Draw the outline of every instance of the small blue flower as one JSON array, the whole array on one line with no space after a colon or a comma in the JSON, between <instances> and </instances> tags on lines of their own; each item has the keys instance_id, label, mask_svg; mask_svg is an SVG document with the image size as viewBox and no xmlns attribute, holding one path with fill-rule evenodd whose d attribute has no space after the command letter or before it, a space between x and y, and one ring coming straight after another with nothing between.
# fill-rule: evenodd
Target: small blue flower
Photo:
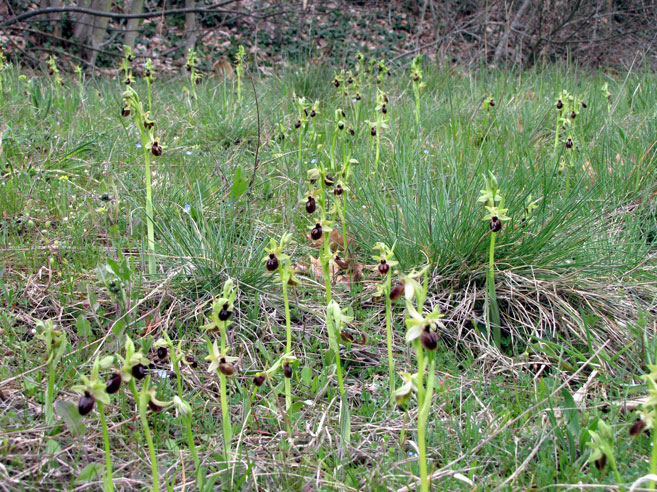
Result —
<instances>
[{"instance_id":1,"label":"small blue flower","mask_svg":"<svg viewBox=\"0 0 657 492\"><path fill-rule=\"evenodd\" d=\"M426 155L427 153L428 155L429 151L428 149L424 149L423 151Z\"/></svg>"},{"instance_id":2,"label":"small blue flower","mask_svg":"<svg viewBox=\"0 0 657 492\"><path fill-rule=\"evenodd\" d=\"M191 206L190 204L186 204L183 209L184 212L188 214L189 214L191 210Z\"/></svg>"},{"instance_id":3,"label":"small blue flower","mask_svg":"<svg viewBox=\"0 0 657 492\"><path fill-rule=\"evenodd\" d=\"M318 162L318 159L317 158L313 158L311 161L312 164L314 164Z\"/></svg>"},{"instance_id":4,"label":"small blue flower","mask_svg":"<svg viewBox=\"0 0 657 492\"><path fill-rule=\"evenodd\" d=\"M187 156L188 155L192 155L194 153L190 150L189 150L185 152Z\"/></svg>"}]
</instances>

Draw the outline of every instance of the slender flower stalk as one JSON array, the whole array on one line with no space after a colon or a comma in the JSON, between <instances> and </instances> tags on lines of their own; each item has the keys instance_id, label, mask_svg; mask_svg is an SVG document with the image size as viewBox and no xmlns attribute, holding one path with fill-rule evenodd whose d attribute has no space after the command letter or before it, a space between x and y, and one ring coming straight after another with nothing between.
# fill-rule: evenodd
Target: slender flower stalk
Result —
<instances>
[{"instance_id":1,"label":"slender flower stalk","mask_svg":"<svg viewBox=\"0 0 657 492\"><path fill-rule=\"evenodd\" d=\"M287 254L283 253L284 249L288 246L291 240L291 233L284 233L278 245L274 239L270 239L270 244L269 248L265 248L267 255L263 260L267 271L279 274L284 300L286 324L286 344L285 353L292 353L292 344L291 319L289 306L288 289L288 285L297 285L299 281L295 274L290 262L290 258ZM291 385L290 378L285 377L285 388L286 410L290 409L292 401L291 396Z\"/></svg>"},{"instance_id":2,"label":"slender flower stalk","mask_svg":"<svg viewBox=\"0 0 657 492\"><path fill-rule=\"evenodd\" d=\"M501 345L501 330L499 310L496 296L494 263L495 259L495 248L496 234L502 230L503 222L511 219L505 213L509 210L504 207L504 198L500 192L497 180L490 171L488 177L485 177L486 184L486 188L482 190L478 201L483 203L488 213L484 216L483 220L489 222L490 234L488 269L486 275L486 325L489 336L492 334L494 344L499 348Z\"/></svg>"},{"instance_id":3,"label":"slender flower stalk","mask_svg":"<svg viewBox=\"0 0 657 492\"><path fill-rule=\"evenodd\" d=\"M134 112L135 123L140 134L144 161L146 188L146 216L148 251L148 273L151 275L156 274L154 229L153 216L152 177L150 155L161 156L162 152L162 147L156 137L154 132L155 122L150 119L149 113L144 111L143 105L134 89L129 84L123 94L124 104L122 114L128 116Z\"/></svg>"},{"instance_id":4,"label":"slender flower stalk","mask_svg":"<svg viewBox=\"0 0 657 492\"><path fill-rule=\"evenodd\" d=\"M113 492L112 465L112 457L105 412L105 405L110 403L108 391L115 392L118 388L112 389L99 379L99 374L101 369L108 369L112 364L114 359L113 356L108 356L101 359L97 356L92 367L92 371L89 378L83 375L80 376L84 384L74 386L72 389L82 395L78 407L80 415L84 416L90 413L96 403L100 417L105 455L105 474L103 479L105 492Z\"/></svg>"},{"instance_id":5,"label":"slender flower stalk","mask_svg":"<svg viewBox=\"0 0 657 492\"><path fill-rule=\"evenodd\" d=\"M142 427L147 443L151 463L152 481L152 488L153 492L159 492L160 488L159 471L156 453L151 433L147 416L147 410L151 401L151 394L149 391L150 376L147 376L140 394L137 390L134 378L130 380L129 384L133 394L138 394L138 411Z\"/></svg>"},{"instance_id":6,"label":"slender flower stalk","mask_svg":"<svg viewBox=\"0 0 657 492\"><path fill-rule=\"evenodd\" d=\"M192 411L191 407L184 399L183 394L181 368L181 364L192 365L186 359L185 355L182 349L182 339L176 348L167 333L163 331L163 338L159 339L155 342L154 346L158 351L163 350L169 354L172 366L176 374L178 395L174 397L174 405L177 409L180 415L185 428L188 446L194 463L196 473L197 485L199 490L203 490L203 474L201 473L200 462L193 435L192 426Z\"/></svg>"},{"instance_id":7,"label":"slender flower stalk","mask_svg":"<svg viewBox=\"0 0 657 492\"><path fill-rule=\"evenodd\" d=\"M374 249L380 253L372 257L378 262L378 272L384 277L384 281L377 285L376 297L384 296L386 307L386 335L388 358L389 388L391 400L395 390L394 360L393 357L392 318L391 314L392 308L391 294L392 286L392 275L393 271L392 267L396 266L398 262L393 260L394 256L394 244L391 249L383 243L379 242L374 245Z\"/></svg>"},{"instance_id":8,"label":"slender flower stalk","mask_svg":"<svg viewBox=\"0 0 657 492\"><path fill-rule=\"evenodd\" d=\"M44 321L37 321L37 338L41 339L45 345L45 352L47 357L48 375L44 406L45 411L46 425L54 425L54 386L56 374L56 369L68 346L68 342L64 332L55 329L52 320Z\"/></svg>"},{"instance_id":9,"label":"slender flower stalk","mask_svg":"<svg viewBox=\"0 0 657 492\"><path fill-rule=\"evenodd\" d=\"M212 344L207 339L208 355L205 359L211 362L207 372L217 372L220 380L220 389L222 413L222 425L225 454L228 460L231 454L232 428L227 396L227 376L232 376L235 371L233 364L239 358L228 356L229 349L227 345L227 329L232 323L231 317L234 310L234 304L237 293L232 280L228 279L224 283L222 296L214 300L210 317L210 322L201 328L211 333L219 331L220 337L220 350L216 340Z\"/></svg>"},{"instance_id":10,"label":"slender flower stalk","mask_svg":"<svg viewBox=\"0 0 657 492\"><path fill-rule=\"evenodd\" d=\"M413 60L411 67L411 77L413 90L415 101L415 108L416 126L420 129L420 91L427 85L423 80L423 74L421 66L422 57L419 53Z\"/></svg>"},{"instance_id":11,"label":"slender flower stalk","mask_svg":"<svg viewBox=\"0 0 657 492\"><path fill-rule=\"evenodd\" d=\"M428 265L423 270L404 276L406 305L406 342L412 345L416 355L418 371L414 374L404 373L400 374L405 384L395 391L394 396L398 405L405 405L410 399L414 391L417 393L418 411L417 423L419 464L421 485L421 492L429 492L429 478L426 448L426 432L429 413L433 394L435 375L435 353L438 343L438 339L435 329L443 326L440 320L443 316L437 307L430 313L425 316L423 312L424 304L428 291ZM423 277L422 284L416 279ZM425 373L427 373L426 386L424 381Z\"/></svg>"},{"instance_id":12,"label":"slender flower stalk","mask_svg":"<svg viewBox=\"0 0 657 492\"><path fill-rule=\"evenodd\" d=\"M242 101L242 78L244 74L244 61L246 57L246 53L243 45L239 45L238 50L235 56L235 61L237 80L237 99L238 103Z\"/></svg>"},{"instance_id":13,"label":"slender flower stalk","mask_svg":"<svg viewBox=\"0 0 657 492\"><path fill-rule=\"evenodd\" d=\"M115 489L113 488L112 469L112 460L111 451L104 407L103 401L98 401L98 410L101 422L104 446L105 454L105 465L106 471L104 479L105 492L111 492Z\"/></svg>"},{"instance_id":14,"label":"slender flower stalk","mask_svg":"<svg viewBox=\"0 0 657 492\"><path fill-rule=\"evenodd\" d=\"M143 77L146 83L147 87L147 92L148 110L150 114L152 111L152 85L154 81L154 70L151 59L148 59L145 64Z\"/></svg>"}]
</instances>

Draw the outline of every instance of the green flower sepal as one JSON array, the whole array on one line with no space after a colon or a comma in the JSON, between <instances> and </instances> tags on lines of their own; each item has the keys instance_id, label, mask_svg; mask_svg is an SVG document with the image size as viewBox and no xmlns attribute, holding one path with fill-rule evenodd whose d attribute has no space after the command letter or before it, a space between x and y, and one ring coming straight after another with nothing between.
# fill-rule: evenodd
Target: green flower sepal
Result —
<instances>
[{"instance_id":1,"label":"green flower sepal","mask_svg":"<svg viewBox=\"0 0 657 492\"><path fill-rule=\"evenodd\" d=\"M216 339L212 345L208 340L208 356L206 356L204 360L211 362L210 366L208 368L208 372L216 372L219 368L221 363L230 363L237 362L240 358L227 355L230 349L228 348L222 351L219 348Z\"/></svg>"},{"instance_id":2,"label":"green flower sepal","mask_svg":"<svg viewBox=\"0 0 657 492\"><path fill-rule=\"evenodd\" d=\"M417 392L417 373L411 374L407 372L402 372L404 373L399 373L401 377L404 382L402 386L395 390L393 394L395 400L397 404L401 406L407 403L411 399L413 392Z\"/></svg>"},{"instance_id":3,"label":"green flower sepal","mask_svg":"<svg viewBox=\"0 0 657 492\"><path fill-rule=\"evenodd\" d=\"M94 397L96 401L106 404L110 403L109 395L105 392L106 383L100 380L99 377L100 369L109 369L113 363L113 356L107 356L102 359L97 356L92 367L92 371L90 377L88 378L84 375L79 375L83 383L84 384L72 386L72 390L82 394L88 393Z\"/></svg>"},{"instance_id":4,"label":"green flower sepal","mask_svg":"<svg viewBox=\"0 0 657 492\"><path fill-rule=\"evenodd\" d=\"M138 365L142 364L146 366L150 364L150 362L141 351L136 351L134 344L130 337L127 337L125 344L125 358L117 354L117 357L122 363L120 370L121 377L123 382L129 383L132 378L132 368Z\"/></svg>"}]
</instances>

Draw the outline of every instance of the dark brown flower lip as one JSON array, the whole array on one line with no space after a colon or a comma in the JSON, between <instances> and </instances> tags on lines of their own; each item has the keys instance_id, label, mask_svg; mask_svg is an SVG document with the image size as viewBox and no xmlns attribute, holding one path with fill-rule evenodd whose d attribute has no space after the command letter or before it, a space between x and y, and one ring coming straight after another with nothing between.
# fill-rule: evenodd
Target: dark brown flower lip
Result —
<instances>
[{"instance_id":1,"label":"dark brown flower lip","mask_svg":"<svg viewBox=\"0 0 657 492\"><path fill-rule=\"evenodd\" d=\"M168 353L167 349L164 347L158 347L157 350L157 356L159 359L163 359L167 357L167 353Z\"/></svg>"},{"instance_id":2,"label":"dark brown flower lip","mask_svg":"<svg viewBox=\"0 0 657 492\"><path fill-rule=\"evenodd\" d=\"M321 224L317 223L313 229L312 229L310 234L311 238L315 241L317 241L321 238L323 233Z\"/></svg>"},{"instance_id":3,"label":"dark brown flower lip","mask_svg":"<svg viewBox=\"0 0 657 492\"><path fill-rule=\"evenodd\" d=\"M306 212L310 214L314 213L316 210L316 203L315 199L311 196L309 196L306 202L305 207Z\"/></svg>"},{"instance_id":4,"label":"dark brown flower lip","mask_svg":"<svg viewBox=\"0 0 657 492\"><path fill-rule=\"evenodd\" d=\"M80 399L78 405L78 411L81 416L85 416L89 414L92 410L94 406L95 402L95 397L86 390L83 395Z\"/></svg>"},{"instance_id":5,"label":"dark brown flower lip","mask_svg":"<svg viewBox=\"0 0 657 492\"><path fill-rule=\"evenodd\" d=\"M131 372L132 376L136 378L134 379L140 380L144 378L145 378L147 370L146 366L140 363L132 367Z\"/></svg>"},{"instance_id":6,"label":"dark brown flower lip","mask_svg":"<svg viewBox=\"0 0 657 492\"><path fill-rule=\"evenodd\" d=\"M502 221L497 217L495 216L491 218L489 226L491 231L493 232L497 232L501 231L502 227Z\"/></svg>"},{"instance_id":7,"label":"dark brown flower lip","mask_svg":"<svg viewBox=\"0 0 657 492\"><path fill-rule=\"evenodd\" d=\"M263 373L263 375L258 375L254 377L253 382L255 386L260 387L263 385L266 379L266 377Z\"/></svg>"},{"instance_id":8,"label":"dark brown flower lip","mask_svg":"<svg viewBox=\"0 0 657 492\"><path fill-rule=\"evenodd\" d=\"M148 405L151 410L152 411L156 413L162 411L163 407L154 402L151 398L150 400L149 398Z\"/></svg>"},{"instance_id":9,"label":"dark brown flower lip","mask_svg":"<svg viewBox=\"0 0 657 492\"><path fill-rule=\"evenodd\" d=\"M267 271L272 272L273 272L278 269L279 265L279 261L274 253L269 254L269 258L266 262L265 266Z\"/></svg>"},{"instance_id":10,"label":"dark brown flower lip","mask_svg":"<svg viewBox=\"0 0 657 492\"><path fill-rule=\"evenodd\" d=\"M289 379L290 378L292 377L292 368L288 362L284 363L283 368L284 377Z\"/></svg>"},{"instance_id":11,"label":"dark brown flower lip","mask_svg":"<svg viewBox=\"0 0 657 492\"><path fill-rule=\"evenodd\" d=\"M394 301L400 298L402 295L404 291L404 286L405 288L404 282L400 281L391 288L390 295L390 299Z\"/></svg>"},{"instance_id":12,"label":"dark brown flower lip","mask_svg":"<svg viewBox=\"0 0 657 492\"><path fill-rule=\"evenodd\" d=\"M109 394L113 394L118 392L121 386L122 378L119 372L114 372L108 381L106 385L105 391Z\"/></svg>"},{"instance_id":13,"label":"dark brown flower lip","mask_svg":"<svg viewBox=\"0 0 657 492\"><path fill-rule=\"evenodd\" d=\"M438 341L438 338L436 333L430 329L431 328L427 325L420 335L420 340L422 344L425 349L431 351L436 350Z\"/></svg>"}]
</instances>

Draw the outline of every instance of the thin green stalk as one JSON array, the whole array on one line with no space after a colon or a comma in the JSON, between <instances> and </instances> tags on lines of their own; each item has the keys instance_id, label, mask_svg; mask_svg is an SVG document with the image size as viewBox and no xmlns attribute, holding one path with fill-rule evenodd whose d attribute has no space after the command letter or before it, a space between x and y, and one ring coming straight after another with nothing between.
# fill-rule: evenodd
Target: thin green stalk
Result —
<instances>
[{"instance_id":1,"label":"thin green stalk","mask_svg":"<svg viewBox=\"0 0 657 492\"><path fill-rule=\"evenodd\" d=\"M388 357L389 375L389 386L391 398L391 401L394 401L393 396L395 390L394 379L394 365L392 345L393 342L392 337L391 302L390 296L391 276L391 271L388 271L386 283L387 283L386 290L386 333Z\"/></svg>"},{"instance_id":2,"label":"thin green stalk","mask_svg":"<svg viewBox=\"0 0 657 492\"><path fill-rule=\"evenodd\" d=\"M413 85L413 89L415 98L416 108L415 114L416 120L416 125L419 131L420 123L420 97L418 85L415 82Z\"/></svg>"},{"instance_id":3,"label":"thin green stalk","mask_svg":"<svg viewBox=\"0 0 657 492\"><path fill-rule=\"evenodd\" d=\"M489 251L489 265L486 278L487 296L487 314L486 319L488 334L492 333L494 344L499 348L501 345L501 338L500 325L499 308L497 303L496 294L494 272L494 256L496 233L491 231L491 235Z\"/></svg>"},{"instance_id":4,"label":"thin green stalk","mask_svg":"<svg viewBox=\"0 0 657 492\"><path fill-rule=\"evenodd\" d=\"M336 370L338 379L338 382L341 399L343 399L345 394L344 391L343 379L341 367L341 363L339 349L339 343L337 346L337 350L335 353Z\"/></svg>"},{"instance_id":5,"label":"thin green stalk","mask_svg":"<svg viewBox=\"0 0 657 492\"><path fill-rule=\"evenodd\" d=\"M421 492L428 492L427 468L426 457L425 427L426 421L422 417L425 399L425 394L423 382L424 368L424 356L423 349L418 339L414 343L418 366L417 386L418 398L418 408L419 406L417 431L418 435L419 467L420 471L421 487Z\"/></svg>"},{"instance_id":6,"label":"thin green stalk","mask_svg":"<svg viewBox=\"0 0 657 492\"><path fill-rule=\"evenodd\" d=\"M287 282L282 282L282 286L284 302L286 325L286 353L290 353L292 350L291 319L289 305L289 300L287 286ZM286 411L290 409L291 405L291 385L290 378L285 378L285 391L286 407Z\"/></svg>"},{"instance_id":7,"label":"thin green stalk","mask_svg":"<svg viewBox=\"0 0 657 492\"><path fill-rule=\"evenodd\" d=\"M105 414L104 409L104 404L98 400L97 404L101 422L104 446L105 454L105 461L106 471L104 479L104 486L105 492L110 492L114 491L112 477L112 468L111 451Z\"/></svg>"},{"instance_id":8,"label":"thin green stalk","mask_svg":"<svg viewBox=\"0 0 657 492\"><path fill-rule=\"evenodd\" d=\"M380 128L377 128L376 137L376 145L375 166L375 171L378 171L378 167L380 155Z\"/></svg>"},{"instance_id":9,"label":"thin green stalk","mask_svg":"<svg viewBox=\"0 0 657 492\"><path fill-rule=\"evenodd\" d=\"M220 382L222 418L222 427L225 453L227 460L230 456L231 452L232 428L231 430L230 418L228 410L226 376L219 371Z\"/></svg>"},{"instance_id":10,"label":"thin green stalk","mask_svg":"<svg viewBox=\"0 0 657 492\"><path fill-rule=\"evenodd\" d=\"M53 403L54 391L55 369L54 364L52 361L48 366L48 382L46 392L45 407L46 425L53 425L54 421L54 410Z\"/></svg>"},{"instance_id":11,"label":"thin green stalk","mask_svg":"<svg viewBox=\"0 0 657 492\"><path fill-rule=\"evenodd\" d=\"M142 146L144 154L146 188L146 216L147 229L148 259L148 271L149 275L154 275L156 271L154 244L153 206L152 195L152 179L150 162L149 145L145 132L140 128L142 142Z\"/></svg>"},{"instance_id":12,"label":"thin green stalk","mask_svg":"<svg viewBox=\"0 0 657 492\"><path fill-rule=\"evenodd\" d=\"M151 461L153 492L159 492L159 473L154 445L153 442L146 413L146 402L141 399L137 391L134 378L130 380L130 387L133 395L137 395L137 403L140 419L149 450L150 459ZM147 378L145 385L148 386L149 381Z\"/></svg>"},{"instance_id":13,"label":"thin green stalk","mask_svg":"<svg viewBox=\"0 0 657 492\"><path fill-rule=\"evenodd\" d=\"M200 474L200 463L193 437L191 421L191 415L183 415L182 419L185 425L187 437L188 446L192 455L193 461L194 462L198 486L200 491L202 488L202 480L203 478ZM176 373L178 394L179 398L183 399L182 379L180 373L179 362L175 354L175 349L171 351L171 359Z\"/></svg>"},{"instance_id":14,"label":"thin green stalk","mask_svg":"<svg viewBox=\"0 0 657 492\"><path fill-rule=\"evenodd\" d=\"M558 113L557 118L557 122L555 134L554 151L556 152L559 143L560 123L560 113Z\"/></svg>"},{"instance_id":15,"label":"thin green stalk","mask_svg":"<svg viewBox=\"0 0 657 492\"><path fill-rule=\"evenodd\" d=\"M657 474L657 433L654 428L652 434L652 447L650 469L650 474L654 475ZM655 490L656 486L656 481L651 481L648 488L651 490Z\"/></svg>"},{"instance_id":16,"label":"thin green stalk","mask_svg":"<svg viewBox=\"0 0 657 492\"><path fill-rule=\"evenodd\" d=\"M232 427L231 427L227 396L227 381L226 376L217 369L220 380L220 389L222 416L222 429L225 453L227 460L231 453ZM221 347L222 353L226 351L227 341L227 336L224 322L220 326Z\"/></svg>"}]
</instances>

